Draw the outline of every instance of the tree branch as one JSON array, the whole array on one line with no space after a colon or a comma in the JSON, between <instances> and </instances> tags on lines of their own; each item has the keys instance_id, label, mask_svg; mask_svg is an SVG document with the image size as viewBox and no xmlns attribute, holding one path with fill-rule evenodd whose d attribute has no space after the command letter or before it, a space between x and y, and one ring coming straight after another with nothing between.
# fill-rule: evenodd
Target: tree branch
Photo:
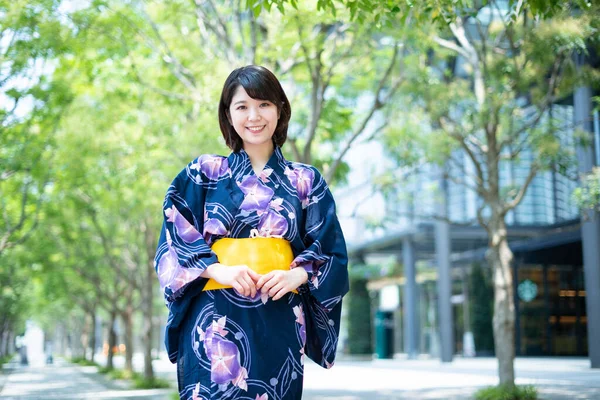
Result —
<instances>
[{"instance_id":1,"label":"tree branch","mask_svg":"<svg viewBox=\"0 0 600 400\"><path fill-rule=\"evenodd\" d=\"M195 89L197 85L195 78L191 72L185 67L181 63L170 48L169 46L162 36L158 27L146 12L143 6L141 10L144 17L151 27L155 35L161 44L166 53L166 57L163 56L163 60L169 66L173 65L172 71L185 86L191 89Z\"/></svg>"},{"instance_id":2,"label":"tree branch","mask_svg":"<svg viewBox=\"0 0 600 400\"><path fill-rule=\"evenodd\" d=\"M297 144L297 140L294 138L289 138L288 136L287 142L289 143L293 153L296 161L300 161L301 159L301 155L298 148Z\"/></svg>"},{"instance_id":3,"label":"tree branch","mask_svg":"<svg viewBox=\"0 0 600 400\"><path fill-rule=\"evenodd\" d=\"M398 55L399 44L397 41L394 45L394 51L390 62L384 74L378 84L375 94L375 99L367 114L359 126L355 130L338 155L329 169L326 174L326 180L331 181L335 173L343 158L355 140L364 133L365 129L377 110L381 109L393 96L400 86L405 81L402 79L398 79L390 89L385 99L381 99L380 97L385 85L391 74L395 65ZM389 121L386 121L383 125L376 129L377 132L386 127Z\"/></svg>"},{"instance_id":4,"label":"tree branch","mask_svg":"<svg viewBox=\"0 0 600 400\"><path fill-rule=\"evenodd\" d=\"M524 183L519 190L517 194L512 201L505 202L502 209L502 215L506 215L507 212L513 209L520 204L525 195L528 188L539 170L539 167L534 163L532 163L527 177Z\"/></svg>"}]
</instances>

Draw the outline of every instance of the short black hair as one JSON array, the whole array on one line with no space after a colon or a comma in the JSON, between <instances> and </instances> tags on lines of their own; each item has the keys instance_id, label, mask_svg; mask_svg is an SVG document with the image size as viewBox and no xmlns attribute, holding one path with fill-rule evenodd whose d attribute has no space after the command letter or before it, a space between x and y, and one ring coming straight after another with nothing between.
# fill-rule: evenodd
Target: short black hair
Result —
<instances>
[{"instance_id":1,"label":"short black hair","mask_svg":"<svg viewBox=\"0 0 600 400\"><path fill-rule=\"evenodd\" d=\"M276 105L279 115L278 123L272 138L275 146L281 147L286 142L288 126L291 115L291 107L286 95L279 81L271 71L264 67L255 65L248 65L234 70L229 75L224 84L220 100L218 113L220 128L227 146L235 152L240 151L243 147L243 142L230 122L229 108L234 95L238 87L242 86L250 97L254 99L266 100Z\"/></svg>"}]
</instances>

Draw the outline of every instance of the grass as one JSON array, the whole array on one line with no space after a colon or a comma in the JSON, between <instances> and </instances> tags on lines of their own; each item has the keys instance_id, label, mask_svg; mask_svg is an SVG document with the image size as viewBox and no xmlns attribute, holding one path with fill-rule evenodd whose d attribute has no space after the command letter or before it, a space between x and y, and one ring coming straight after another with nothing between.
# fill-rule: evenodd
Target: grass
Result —
<instances>
[{"instance_id":1,"label":"grass","mask_svg":"<svg viewBox=\"0 0 600 400\"><path fill-rule=\"evenodd\" d=\"M164 379L155 377L151 379L147 379L142 374L122 369L111 369L104 367L99 368L99 373L106 374L108 378L115 380L127 380L132 381L132 389L154 389L169 388L171 387L170 382Z\"/></svg>"},{"instance_id":2,"label":"grass","mask_svg":"<svg viewBox=\"0 0 600 400\"><path fill-rule=\"evenodd\" d=\"M8 363L11 360L13 356L13 354L9 354L11 355L6 355L2 357L0 357L0 370L3 368L4 364Z\"/></svg>"},{"instance_id":3,"label":"grass","mask_svg":"<svg viewBox=\"0 0 600 400\"><path fill-rule=\"evenodd\" d=\"M528 385L526 386L515 386L511 387L507 386L500 386L488 387L478 390L474 395L475 400L538 400L537 390L532 386Z\"/></svg>"},{"instance_id":4,"label":"grass","mask_svg":"<svg viewBox=\"0 0 600 400\"><path fill-rule=\"evenodd\" d=\"M170 382L164 379L155 377L151 379L147 379L142 374L122 369L119 369L103 367L82 357L72 358L71 362L75 364L87 366L98 366L98 372L105 375L112 380L128 380L132 381L132 389L154 389L169 388L171 387Z\"/></svg>"},{"instance_id":5,"label":"grass","mask_svg":"<svg viewBox=\"0 0 600 400\"><path fill-rule=\"evenodd\" d=\"M136 389L154 389L169 388L171 387L170 382L164 379L155 377L151 379L147 379L140 374L137 374L133 381L134 383L133 387Z\"/></svg>"},{"instance_id":6,"label":"grass","mask_svg":"<svg viewBox=\"0 0 600 400\"><path fill-rule=\"evenodd\" d=\"M71 363L84 366L95 366L99 367L100 366L96 363L86 359L82 357L78 357L71 359Z\"/></svg>"}]
</instances>

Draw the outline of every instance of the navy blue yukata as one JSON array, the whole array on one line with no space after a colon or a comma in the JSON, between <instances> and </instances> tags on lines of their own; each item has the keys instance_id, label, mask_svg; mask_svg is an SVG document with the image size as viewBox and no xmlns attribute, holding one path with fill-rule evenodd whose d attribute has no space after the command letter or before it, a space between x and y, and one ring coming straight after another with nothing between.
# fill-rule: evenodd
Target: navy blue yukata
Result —
<instances>
[{"instance_id":1,"label":"navy blue yukata","mask_svg":"<svg viewBox=\"0 0 600 400\"><path fill-rule=\"evenodd\" d=\"M264 400L301 399L305 349L319 348L306 353L323 367L330 368L334 361L339 332L342 297L348 292L347 255L345 242L336 214L334 201L326 183L316 168L286 160L277 146L269 161L258 176L254 172L247 154L243 149L228 156L202 155L187 165L174 180L168 190L163 207L164 221L155 260L156 269L169 311L166 333L166 346L170 360L177 364L180 399L235 399ZM291 268L304 267L308 273L308 282L299 288L300 294L289 293L276 302L259 291L254 298L242 296L232 289L202 291L208 279L199 277L206 267L218 261L210 246L221 238L247 238L252 236L283 238L290 242L294 256Z\"/></svg>"}]
</instances>

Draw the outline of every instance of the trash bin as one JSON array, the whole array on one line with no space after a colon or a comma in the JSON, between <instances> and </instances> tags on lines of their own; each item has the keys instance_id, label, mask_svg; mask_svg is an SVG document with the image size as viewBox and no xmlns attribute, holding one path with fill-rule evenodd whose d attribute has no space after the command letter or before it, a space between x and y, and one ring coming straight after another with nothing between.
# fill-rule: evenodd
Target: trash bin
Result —
<instances>
[{"instance_id":1,"label":"trash bin","mask_svg":"<svg viewBox=\"0 0 600 400\"><path fill-rule=\"evenodd\" d=\"M375 315L375 352L378 359L387 359L392 358L393 354L393 313L391 312L378 310Z\"/></svg>"}]
</instances>

